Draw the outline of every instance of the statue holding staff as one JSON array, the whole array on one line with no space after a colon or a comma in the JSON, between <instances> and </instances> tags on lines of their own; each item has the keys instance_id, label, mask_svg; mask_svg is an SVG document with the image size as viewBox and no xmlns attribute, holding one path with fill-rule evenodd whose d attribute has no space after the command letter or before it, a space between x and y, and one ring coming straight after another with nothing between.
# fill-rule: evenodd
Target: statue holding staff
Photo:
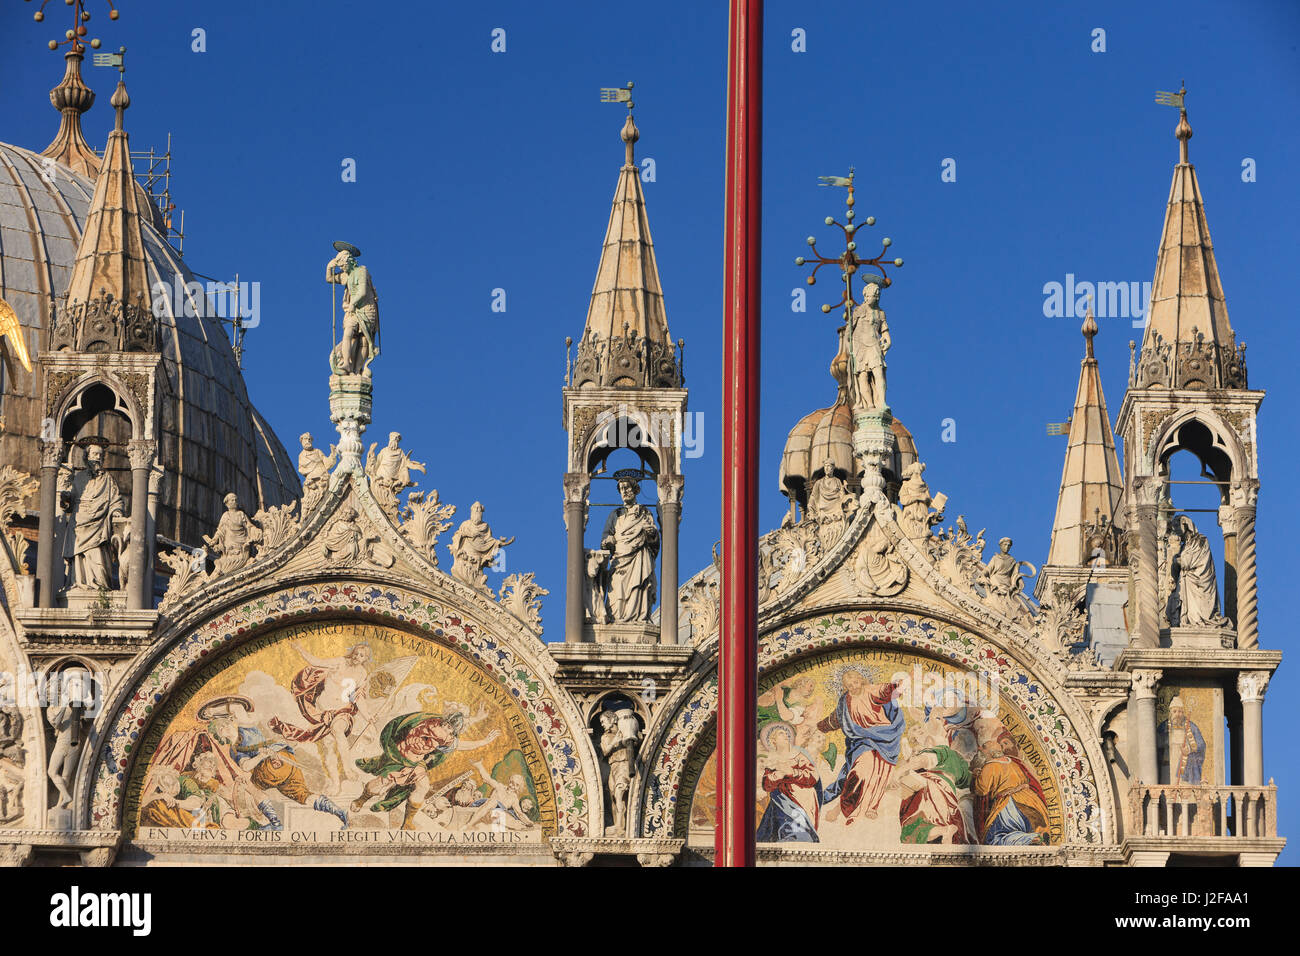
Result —
<instances>
[{"instance_id":1,"label":"statue holding staff","mask_svg":"<svg viewBox=\"0 0 1300 956\"><path fill-rule=\"evenodd\" d=\"M371 376L370 365L379 354L380 334L376 292L367 268L356 263L361 251L349 243L337 241L333 244L338 254L327 264L326 281L344 286L343 306L344 318L342 340L332 350L330 364L332 373L336 375L358 375Z\"/></svg>"}]
</instances>

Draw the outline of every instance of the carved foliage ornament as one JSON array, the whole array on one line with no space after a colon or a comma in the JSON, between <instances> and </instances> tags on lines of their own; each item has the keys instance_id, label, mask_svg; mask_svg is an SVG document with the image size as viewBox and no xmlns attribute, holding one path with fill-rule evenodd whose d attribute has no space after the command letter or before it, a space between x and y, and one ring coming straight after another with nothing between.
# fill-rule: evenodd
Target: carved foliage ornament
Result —
<instances>
[{"instance_id":1,"label":"carved foliage ornament","mask_svg":"<svg viewBox=\"0 0 1300 956\"><path fill-rule=\"evenodd\" d=\"M503 581L499 603L518 618L540 634L542 629L541 606L541 597L550 592L536 583L534 571L522 574L516 573L508 575Z\"/></svg>"},{"instance_id":2,"label":"carved foliage ornament","mask_svg":"<svg viewBox=\"0 0 1300 956\"><path fill-rule=\"evenodd\" d=\"M26 575L29 571L24 560L27 548L26 539L21 530L10 528L13 520L24 513L24 502L39 491L39 483L37 479L8 465L0 466L0 532L6 552L5 557L9 567L15 574Z\"/></svg>"}]
</instances>

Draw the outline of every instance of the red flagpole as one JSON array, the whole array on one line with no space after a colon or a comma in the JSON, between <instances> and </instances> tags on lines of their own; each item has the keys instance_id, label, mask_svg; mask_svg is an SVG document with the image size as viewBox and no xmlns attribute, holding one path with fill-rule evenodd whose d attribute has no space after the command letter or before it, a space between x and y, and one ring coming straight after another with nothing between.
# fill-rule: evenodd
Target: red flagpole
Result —
<instances>
[{"instance_id":1,"label":"red flagpole","mask_svg":"<svg viewBox=\"0 0 1300 956\"><path fill-rule=\"evenodd\" d=\"M724 313L724 380L721 601L717 751L717 790L719 804L715 834L716 866L754 866L755 856L757 643L758 489L761 203L762 0L731 0L727 124Z\"/></svg>"}]
</instances>

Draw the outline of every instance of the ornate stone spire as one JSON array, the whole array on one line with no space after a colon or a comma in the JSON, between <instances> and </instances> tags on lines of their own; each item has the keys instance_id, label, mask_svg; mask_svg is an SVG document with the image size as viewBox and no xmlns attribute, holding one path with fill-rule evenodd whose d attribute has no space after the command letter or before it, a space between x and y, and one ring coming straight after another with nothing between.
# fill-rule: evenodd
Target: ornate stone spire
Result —
<instances>
[{"instance_id":1,"label":"ornate stone spire","mask_svg":"<svg viewBox=\"0 0 1300 956\"><path fill-rule=\"evenodd\" d=\"M1192 134L1183 100L1185 89L1176 94L1163 94L1162 102L1180 107L1180 118L1176 132L1181 156L1174 172L1158 255L1145 334L1133 387L1200 388L1246 388L1244 346L1237 346L1229 318L1196 173L1188 158L1188 144Z\"/></svg>"},{"instance_id":2,"label":"ornate stone spire","mask_svg":"<svg viewBox=\"0 0 1300 956\"><path fill-rule=\"evenodd\" d=\"M1086 341L1086 353L1081 366L1047 565L1068 567L1090 564L1096 547L1108 552L1115 536L1111 530L1116 520L1123 483L1093 344L1098 328L1089 305L1081 331ZM1114 563L1114 554L1106 553L1108 563Z\"/></svg>"},{"instance_id":3,"label":"ornate stone spire","mask_svg":"<svg viewBox=\"0 0 1300 956\"><path fill-rule=\"evenodd\" d=\"M139 197L130 156L128 135L124 128L124 113L131 103L124 81L120 79L110 102L116 112L115 127L108 140L73 269L64 309L56 318L51 336L51 349L70 348L80 351L152 351L157 349L156 321L153 316L140 216Z\"/></svg>"},{"instance_id":4,"label":"ornate stone spire","mask_svg":"<svg viewBox=\"0 0 1300 956\"><path fill-rule=\"evenodd\" d=\"M61 113L60 127L54 139L41 154L89 179L96 178L100 169L100 161L84 138L81 125L81 116L94 104L95 94L82 80L81 69L84 48L73 47L65 54L66 70L63 79L50 93L50 102Z\"/></svg>"},{"instance_id":5,"label":"ornate stone spire","mask_svg":"<svg viewBox=\"0 0 1300 956\"><path fill-rule=\"evenodd\" d=\"M582 338L579 343L572 384L626 387L680 387L681 374L666 320L661 283L650 232L638 164L634 160L634 146L640 135L630 108L620 135L625 147L625 162L621 169Z\"/></svg>"}]
</instances>

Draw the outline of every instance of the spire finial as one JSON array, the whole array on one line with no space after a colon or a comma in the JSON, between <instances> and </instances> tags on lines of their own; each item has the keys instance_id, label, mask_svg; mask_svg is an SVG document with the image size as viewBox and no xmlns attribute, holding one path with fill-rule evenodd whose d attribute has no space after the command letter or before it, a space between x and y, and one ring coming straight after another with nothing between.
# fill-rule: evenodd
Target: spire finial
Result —
<instances>
[{"instance_id":1,"label":"spire finial","mask_svg":"<svg viewBox=\"0 0 1300 956\"><path fill-rule=\"evenodd\" d=\"M1099 330L1093 314L1091 294L1089 295L1085 318L1081 331L1086 341L1086 359L1095 359L1093 339Z\"/></svg>"},{"instance_id":2,"label":"spire finial","mask_svg":"<svg viewBox=\"0 0 1300 956\"><path fill-rule=\"evenodd\" d=\"M619 136L625 144L626 165L631 166L635 165L634 158L634 144L639 140L639 131L635 124L632 112L635 105L632 99L633 82L629 81L624 88L601 88L600 95L601 102L622 102L627 104L628 113L625 123Z\"/></svg>"},{"instance_id":3,"label":"spire finial","mask_svg":"<svg viewBox=\"0 0 1300 956\"><path fill-rule=\"evenodd\" d=\"M95 66L116 66L119 70L119 81L109 103L116 110L115 131L123 131L124 112L130 105L130 98L124 80L126 46L122 46L117 54L95 54Z\"/></svg>"},{"instance_id":4,"label":"spire finial","mask_svg":"<svg viewBox=\"0 0 1300 956\"><path fill-rule=\"evenodd\" d=\"M95 94L82 81L81 68L87 42L83 42L87 34L91 14L85 8L85 0L67 0L74 13L73 28L66 31L63 40L49 40L48 45L52 51L66 45L64 78L50 93L50 102L61 115L60 128L54 139L41 154L79 174L91 178L98 175L100 160L86 142L81 127L81 116L94 104ZM45 20L44 8L50 0L43 0L33 19L40 24ZM120 15L109 0L109 18L116 21ZM97 51L102 41L97 37L89 40L88 45Z\"/></svg>"},{"instance_id":5,"label":"spire finial","mask_svg":"<svg viewBox=\"0 0 1300 956\"><path fill-rule=\"evenodd\" d=\"M1188 122L1185 106L1185 97L1186 93L1185 80L1180 82L1180 89L1177 93L1165 91L1158 91L1156 95L1156 102L1161 105L1175 106L1180 109L1180 118L1175 134L1180 143L1180 165L1189 165L1189 159L1188 142L1194 133Z\"/></svg>"}]
</instances>

